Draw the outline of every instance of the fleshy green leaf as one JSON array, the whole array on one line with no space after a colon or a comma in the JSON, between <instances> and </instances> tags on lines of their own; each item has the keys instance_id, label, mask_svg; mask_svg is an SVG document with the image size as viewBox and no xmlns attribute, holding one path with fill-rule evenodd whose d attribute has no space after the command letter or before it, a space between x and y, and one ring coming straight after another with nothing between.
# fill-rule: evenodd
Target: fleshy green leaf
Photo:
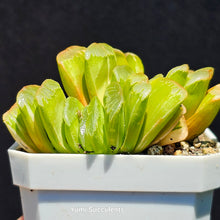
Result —
<instances>
[{"instance_id":1,"label":"fleshy green leaf","mask_svg":"<svg viewBox=\"0 0 220 220\"><path fill-rule=\"evenodd\" d=\"M120 148L122 145L124 139L125 129L124 108L124 100L122 88L118 82L112 82L107 88L104 97L104 107L106 115L106 129L108 137L108 140L111 147L113 153L117 153Z\"/></svg>"},{"instance_id":2,"label":"fleshy green leaf","mask_svg":"<svg viewBox=\"0 0 220 220\"><path fill-rule=\"evenodd\" d=\"M127 97L130 91L130 90L135 84L145 82L143 83L147 83L149 82L148 78L145 74L141 73L133 73L135 74L131 74L125 82L124 85L124 90L123 88L124 93L124 97Z\"/></svg>"},{"instance_id":3,"label":"fleshy green leaf","mask_svg":"<svg viewBox=\"0 0 220 220\"><path fill-rule=\"evenodd\" d=\"M137 147L135 149L135 153L138 153L142 151L147 148L160 132L166 125L179 109L180 105L187 96L187 92L178 84L173 81L166 78L157 78L151 82L152 89L149 97L147 107L146 114L146 120L140 137L138 143Z\"/></svg>"},{"instance_id":4,"label":"fleshy green leaf","mask_svg":"<svg viewBox=\"0 0 220 220\"><path fill-rule=\"evenodd\" d=\"M144 68L143 64L141 60L137 55L133 53L128 52L126 53L125 54L126 58L129 65L133 70L136 73L144 73Z\"/></svg>"},{"instance_id":5,"label":"fleshy green leaf","mask_svg":"<svg viewBox=\"0 0 220 220\"><path fill-rule=\"evenodd\" d=\"M12 136L16 141L25 151L30 152L39 152L39 151L29 136L23 120L21 116L21 112L16 102L7 112L3 114L3 121L7 127Z\"/></svg>"},{"instance_id":6,"label":"fleshy green leaf","mask_svg":"<svg viewBox=\"0 0 220 220\"><path fill-rule=\"evenodd\" d=\"M115 81L120 83L122 87L123 87L125 83L129 76L130 76L134 73L132 69L127 65L122 65L120 66L116 66L113 70L112 82L113 81Z\"/></svg>"},{"instance_id":7,"label":"fleshy green leaf","mask_svg":"<svg viewBox=\"0 0 220 220\"><path fill-rule=\"evenodd\" d=\"M189 134L187 138L188 140L193 138L197 136L203 132L212 122L219 111L220 107L220 84L217 85L208 90L208 92L202 101L195 113L188 119L187 120L187 124L189 132Z\"/></svg>"},{"instance_id":8,"label":"fleshy green leaf","mask_svg":"<svg viewBox=\"0 0 220 220\"><path fill-rule=\"evenodd\" d=\"M128 83L130 87L134 86L136 83L143 82L147 83L149 81L147 76L145 74L141 73L134 73L136 74L131 74L128 78L126 83Z\"/></svg>"},{"instance_id":9,"label":"fleshy green leaf","mask_svg":"<svg viewBox=\"0 0 220 220\"><path fill-rule=\"evenodd\" d=\"M27 129L27 131L29 135L39 152L49 153L56 152L53 147L46 133L45 129L41 126L42 122L35 118L38 118L36 110L37 106L37 103L35 99L36 94L40 86L34 85L24 86L18 93L17 96L17 103L19 107L23 121Z\"/></svg>"},{"instance_id":10,"label":"fleshy green leaf","mask_svg":"<svg viewBox=\"0 0 220 220\"><path fill-rule=\"evenodd\" d=\"M97 96L93 97L89 105L85 107L83 111L82 112L82 116L80 124L80 142L82 146L86 153L101 154L106 154L111 153L111 149L109 145L106 143L108 143L106 134L104 110L102 105Z\"/></svg>"},{"instance_id":11,"label":"fleshy green leaf","mask_svg":"<svg viewBox=\"0 0 220 220\"><path fill-rule=\"evenodd\" d=\"M163 74L158 74L156 75L148 81L151 83L154 79L155 80L159 78L163 78L164 77Z\"/></svg>"},{"instance_id":12,"label":"fleshy green leaf","mask_svg":"<svg viewBox=\"0 0 220 220\"><path fill-rule=\"evenodd\" d=\"M125 55L121 50L117 49L114 48L114 52L116 56L116 64L117 66L122 65L130 65L128 63Z\"/></svg>"},{"instance_id":13,"label":"fleshy green leaf","mask_svg":"<svg viewBox=\"0 0 220 220\"><path fill-rule=\"evenodd\" d=\"M60 75L63 85L68 95L71 96L76 97L83 105L87 105L89 101L86 87L84 78L85 66L85 47L77 46L71 46L66 49L58 54L57 57L57 62Z\"/></svg>"},{"instance_id":14,"label":"fleshy green leaf","mask_svg":"<svg viewBox=\"0 0 220 220\"><path fill-rule=\"evenodd\" d=\"M73 97L68 97L66 100L64 110L64 121L65 135L68 145L72 148L75 153L83 153L83 150L81 146L80 147L79 134L79 123L81 116L82 113L81 113L84 107L83 106L79 100Z\"/></svg>"},{"instance_id":15,"label":"fleshy green leaf","mask_svg":"<svg viewBox=\"0 0 220 220\"><path fill-rule=\"evenodd\" d=\"M116 65L116 57L114 51L112 47L104 43L93 43L86 49L85 56L86 61L85 72L85 79L90 99L95 96L97 96L102 103L103 99L103 98L106 87L110 84L112 76L112 71L113 69Z\"/></svg>"},{"instance_id":16,"label":"fleshy green leaf","mask_svg":"<svg viewBox=\"0 0 220 220\"><path fill-rule=\"evenodd\" d=\"M133 152L141 130L145 115L147 103L149 94L150 94L151 88L150 84L145 82L140 82L138 83L137 83L131 88L125 103L125 138L122 146L120 151L123 152L129 152L129 153Z\"/></svg>"},{"instance_id":17,"label":"fleshy green leaf","mask_svg":"<svg viewBox=\"0 0 220 220\"><path fill-rule=\"evenodd\" d=\"M166 77L173 80L178 83L182 86L184 86L186 82L189 69L189 66L187 64L183 64L183 65L172 68L168 73Z\"/></svg>"},{"instance_id":18,"label":"fleshy green leaf","mask_svg":"<svg viewBox=\"0 0 220 220\"><path fill-rule=\"evenodd\" d=\"M182 105L181 105L177 112L174 115L166 125L160 132L155 139L151 144L152 145L157 144L162 140L168 136L172 130L176 130L179 125L178 125L180 120L182 117L186 112L186 108ZM172 142L173 138L166 138L169 139L169 145ZM175 143L174 141L173 143ZM164 142L165 144L165 141Z\"/></svg>"},{"instance_id":19,"label":"fleshy green leaf","mask_svg":"<svg viewBox=\"0 0 220 220\"><path fill-rule=\"evenodd\" d=\"M42 84L37 93L36 98L36 99L38 103L39 111L41 120L50 140L53 145L58 152L62 153L66 153L73 152L72 149L68 146L64 137L63 118L64 109L65 101L65 96L60 86L56 81L50 79L46 79Z\"/></svg>"},{"instance_id":20,"label":"fleshy green leaf","mask_svg":"<svg viewBox=\"0 0 220 220\"><path fill-rule=\"evenodd\" d=\"M205 95L207 91L209 84L210 81L213 75L214 69L210 67L206 67L208 68L203 68L196 71L188 74L186 83L184 86L188 93L188 95L184 102L183 103L187 110L187 112L185 116L186 118L187 119L192 116L198 107Z\"/></svg>"}]
</instances>

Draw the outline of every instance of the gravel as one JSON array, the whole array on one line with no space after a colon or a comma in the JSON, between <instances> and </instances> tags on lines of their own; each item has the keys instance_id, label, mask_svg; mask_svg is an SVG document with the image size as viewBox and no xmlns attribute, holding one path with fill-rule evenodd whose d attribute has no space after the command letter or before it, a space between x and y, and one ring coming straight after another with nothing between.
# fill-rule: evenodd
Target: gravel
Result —
<instances>
[{"instance_id":1,"label":"gravel","mask_svg":"<svg viewBox=\"0 0 220 220\"><path fill-rule=\"evenodd\" d=\"M210 139L204 134L203 134L190 141L182 141L177 143L164 146L154 145L148 148L146 152L149 155L173 155L178 156L182 155L189 156L199 156L218 153L220 152L220 149L218 145L217 147L217 142Z\"/></svg>"}]
</instances>

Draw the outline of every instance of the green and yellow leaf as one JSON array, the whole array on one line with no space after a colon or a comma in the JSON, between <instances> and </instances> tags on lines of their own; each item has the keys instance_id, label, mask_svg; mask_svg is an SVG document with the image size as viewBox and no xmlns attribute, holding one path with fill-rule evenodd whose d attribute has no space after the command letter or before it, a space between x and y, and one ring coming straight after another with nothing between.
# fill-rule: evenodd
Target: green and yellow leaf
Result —
<instances>
[{"instance_id":1,"label":"green and yellow leaf","mask_svg":"<svg viewBox=\"0 0 220 220\"><path fill-rule=\"evenodd\" d=\"M187 97L183 103L187 110L187 112L185 116L186 119L190 118L194 113L200 104L204 97L206 93L211 79L213 75L214 69L210 67L205 67L207 68L203 68L196 71L188 74L186 83L185 83L184 87L187 91L188 92L188 96Z\"/></svg>"},{"instance_id":2,"label":"green and yellow leaf","mask_svg":"<svg viewBox=\"0 0 220 220\"><path fill-rule=\"evenodd\" d=\"M23 120L21 116L21 113L18 105L15 103L7 112L3 114L3 121L7 127L10 133L17 143L26 151L31 153L38 152L40 151L38 149L31 139L28 133Z\"/></svg>"},{"instance_id":3,"label":"green and yellow leaf","mask_svg":"<svg viewBox=\"0 0 220 220\"><path fill-rule=\"evenodd\" d=\"M117 153L118 151L121 147L124 140L125 130L125 125L124 106L124 102L123 91L119 83L117 82L112 82L107 88L104 97L104 107L106 118L106 129L109 143L111 147L112 151L112 153Z\"/></svg>"},{"instance_id":4,"label":"green and yellow leaf","mask_svg":"<svg viewBox=\"0 0 220 220\"><path fill-rule=\"evenodd\" d=\"M162 74L158 74L156 75L148 81L150 82L150 83L155 80L159 78L164 78L164 75Z\"/></svg>"},{"instance_id":5,"label":"green and yellow leaf","mask_svg":"<svg viewBox=\"0 0 220 220\"><path fill-rule=\"evenodd\" d=\"M166 78L161 78L159 77L151 82L152 89L149 97L146 112L146 119L137 145L135 149L135 153L141 152L148 147L166 125L169 122L179 109L180 105L187 96L187 93L183 87L171 80Z\"/></svg>"},{"instance_id":6,"label":"green and yellow leaf","mask_svg":"<svg viewBox=\"0 0 220 220\"><path fill-rule=\"evenodd\" d=\"M182 104L178 110L171 119L166 125L160 132L155 139L151 144L152 145L157 144L163 140L171 133L172 133L172 130L176 130L177 128L178 126L179 128L179 123L181 119L186 112L186 109ZM173 138L168 138L170 143L172 142Z\"/></svg>"},{"instance_id":7,"label":"green and yellow leaf","mask_svg":"<svg viewBox=\"0 0 220 220\"><path fill-rule=\"evenodd\" d=\"M65 96L60 86L56 81L49 79L48 79L43 82L36 95L36 99L38 104L38 108L40 116L43 126L45 129L52 144L57 151L61 153L69 153L74 151L68 146L64 137L63 118L65 102Z\"/></svg>"},{"instance_id":8,"label":"green and yellow leaf","mask_svg":"<svg viewBox=\"0 0 220 220\"><path fill-rule=\"evenodd\" d=\"M90 99L92 99L92 97L97 96L101 102L102 103L103 102L103 98L106 87L110 84L112 77L113 68L116 66L116 56L112 47L104 43L93 43L86 49L85 54L86 63L85 64L85 78L86 84Z\"/></svg>"},{"instance_id":9,"label":"green and yellow leaf","mask_svg":"<svg viewBox=\"0 0 220 220\"><path fill-rule=\"evenodd\" d=\"M128 53L125 53L126 59L129 65L133 70L136 73L144 73L144 68L143 64L141 60L136 54L130 52L126 52Z\"/></svg>"},{"instance_id":10,"label":"green and yellow leaf","mask_svg":"<svg viewBox=\"0 0 220 220\"><path fill-rule=\"evenodd\" d=\"M70 147L74 152L75 153L83 153L83 150L80 144L79 137L79 125L81 117L82 111L84 107L81 102L77 99L73 97L68 97L66 100L64 110L64 123L65 137L67 142Z\"/></svg>"},{"instance_id":11,"label":"green and yellow leaf","mask_svg":"<svg viewBox=\"0 0 220 220\"><path fill-rule=\"evenodd\" d=\"M114 48L114 52L116 56L116 64L117 66L122 65L130 65L128 63L125 55L121 50Z\"/></svg>"},{"instance_id":12,"label":"green and yellow leaf","mask_svg":"<svg viewBox=\"0 0 220 220\"><path fill-rule=\"evenodd\" d=\"M126 81L129 77L130 76L135 73L133 71L128 65L119 65L121 66L116 66L113 70L112 81L118 82L123 87Z\"/></svg>"},{"instance_id":13,"label":"green and yellow leaf","mask_svg":"<svg viewBox=\"0 0 220 220\"><path fill-rule=\"evenodd\" d=\"M129 152L129 153L133 152L137 142L145 117L146 107L147 109L148 98L151 90L151 86L149 83L145 82L140 82L135 84L131 87L130 91L127 95L126 101L125 104L125 138L122 146L120 150L122 152Z\"/></svg>"},{"instance_id":14,"label":"green and yellow leaf","mask_svg":"<svg viewBox=\"0 0 220 220\"><path fill-rule=\"evenodd\" d=\"M183 64L183 65L172 68L167 74L166 77L173 80L178 83L182 86L184 86L186 82L189 69L189 68L188 64Z\"/></svg>"},{"instance_id":15,"label":"green and yellow leaf","mask_svg":"<svg viewBox=\"0 0 220 220\"><path fill-rule=\"evenodd\" d=\"M64 88L66 92L69 96L72 96L78 99L84 106L88 104L89 100L85 83L84 75L85 69L85 47L77 46L71 46L61 52L57 55L57 62L60 75Z\"/></svg>"},{"instance_id":16,"label":"green and yellow leaf","mask_svg":"<svg viewBox=\"0 0 220 220\"><path fill-rule=\"evenodd\" d=\"M187 120L187 124L189 132L189 134L187 138L189 140L201 134L212 122L219 111L220 107L220 84L219 84L208 90L208 91L195 113L188 119Z\"/></svg>"},{"instance_id":17,"label":"green and yellow leaf","mask_svg":"<svg viewBox=\"0 0 220 220\"><path fill-rule=\"evenodd\" d=\"M80 141L81 145L86 153L97 154L105 154L112 153L111 147L108 143L107 139L105 123L105 119L104 110L102 105L97 96L93 97L89 105L86 106L82 112L82 116L80 124L80 135L79 133Z\"/></svg>"},{"instance_id":18,"label":"green and yellow leaf","mask_svg":"<svg viewBox=\"0 0 220 220\"><path fill-rule=\"evenodd\" d=\"M47 135L45 130L41 125L42 123L38 117L38 112L36 111L37 105L37 103L35 97L40 86L36 85L31 85L23 87L18 93L17 96L17 103L19 107L21 114L22 118L28 133L33 142L36 146L39 151L40 152L47 153L51 153L56 152L53 147Z\"/></svg>"}]
</instances>

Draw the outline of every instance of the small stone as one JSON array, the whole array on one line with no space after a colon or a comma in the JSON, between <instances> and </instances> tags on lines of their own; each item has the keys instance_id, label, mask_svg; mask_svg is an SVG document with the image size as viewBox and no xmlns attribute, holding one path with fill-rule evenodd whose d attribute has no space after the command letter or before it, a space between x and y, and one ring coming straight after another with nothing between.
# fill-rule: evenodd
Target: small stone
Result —
<instances>
[{"instance_id":1,"label":"small stone","mask_svg":"<svg viewBox=\"0 0 220 220\"><path fill-rule=\"evenodd\" d=\"M202 149L203 154L213 154L217 152L211 147L206 147L208 148L203 148L203 151Z\"/></svg>"},{"instance_id":2,"label":"small stone","mask_svg":"<svg viewBox=\"0 0 220 220\"><path fill-rule=\"evenodd\" d=\"M192 147L189 147L189 151L192 153L195 153L195 149L196 150L194 146L190 146Z\"/></svg>"},{"instance_id":3,"label":"small stone","mask_svg":"<svg viewBox=\"0 0 220 220\"><path fill-rule=\"evenodd\" d=\"M175 151L175 145L174 144L172 145L168 145L164 147L164 154L167 155L173 155Z\"/></svg>"},{"instance_id":4,"label":"small stone","mask_svg":"<svg viewBox=\"0 0 220 220\"><path fill-rule=\"evenodd\" d=\"M211 139L204 133L202 133L202 134L198 136L198 138L200 142L205 141L211 141Z\"/></svg>"},{"instance_id":5,"label":"small stone","mask_svg":"<svg viewBox=\"0 0 220 220\"><path fill-rule=\"evenodd\" d=\"M189 155L189 151L187 150L183 150L182 153L182 155L187 156Z\"/></svg>"},{"instance_id":6,"label":"small stone","mask_svg":"<svg viewBox=\"0 0 220 220\"><path fill-rule=\"evenodd\" d=\"M200 143L200 141L198 137L196 137L193 141L193 145L199 143Z\"/></svg>"},{"instance_id":7,"label":"small stone","mask_svg":"<svg viewBox=\"0 0 220 220\"><path fill-rule=\"evenodd\" d=\"M150 147L147 149L147 154L150 155L162 155L163 153L163 147L158 145L154 145Z\"/></svg>"},{"instance_id":8,"label":"small stone","mask_svg":"<svg viewBox=\"0 0 220 220\"><path fill-rule=\"evenodd\" d=\"M189 150L190 144L189 143L185 141L181 141L180 144L182 150L190 151Z\"/></svg>"},{"instance_id":9,"label":"small stone","mask_svg":"<svg viewBox=\"0 0 220 220\"><path fill-rule=\"evenodd\" d=\"M214 148L217 147L217 142L213 140L210 141L210 146Z\"/></svg>"},{"instance_id":10,"label":"small stone","mask_svg":"<svg viewBox=\"0 0 220 220\"><path fill-rule=\"evenodd\" d=\"M194 147L199 148L201 147L201 143L193 143Z\"/></svg>"},{"instance_id":11,"label":"small stone","mask_svg":"<svg viewBox=\"0 0 220 220\"><path fill-rule=\"evenodd\" d=\"M182 151L180 150L176 150L174 153L174 155L179 156L177 155L182 155Z\"/></svg>"},{"instance_id":12,"label":"small stone","mask_svg":"<svg viewBox=\"0 0 220 220\"><path fill-rule=\"evenodd\" d=\"M208 141L201 141L201 146L202 148L206 148L210 147L210 142Z\"/></svg>"}]
</instances>

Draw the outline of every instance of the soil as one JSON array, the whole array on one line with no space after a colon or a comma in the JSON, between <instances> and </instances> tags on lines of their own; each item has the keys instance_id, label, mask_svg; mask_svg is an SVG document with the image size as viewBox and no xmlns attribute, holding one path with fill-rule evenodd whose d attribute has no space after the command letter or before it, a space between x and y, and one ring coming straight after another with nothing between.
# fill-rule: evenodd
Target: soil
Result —
<instances>
[{"instance_id":1,"label":"soil","mask_svg":"<svg viewBox=\"0 0 220 220\"><path fill-rule=\"evenodd\" d=\"M156 145L154 145L148 148L145 153L149 155L174 155L178 156L182 155L189 156L200 156L210 154L218 153L220 152L220 148L217 143L217 142L210 139L204 134L203 134L190 141L182 141L177 143L164 146Z\"/></svg>"}]
</instances>

